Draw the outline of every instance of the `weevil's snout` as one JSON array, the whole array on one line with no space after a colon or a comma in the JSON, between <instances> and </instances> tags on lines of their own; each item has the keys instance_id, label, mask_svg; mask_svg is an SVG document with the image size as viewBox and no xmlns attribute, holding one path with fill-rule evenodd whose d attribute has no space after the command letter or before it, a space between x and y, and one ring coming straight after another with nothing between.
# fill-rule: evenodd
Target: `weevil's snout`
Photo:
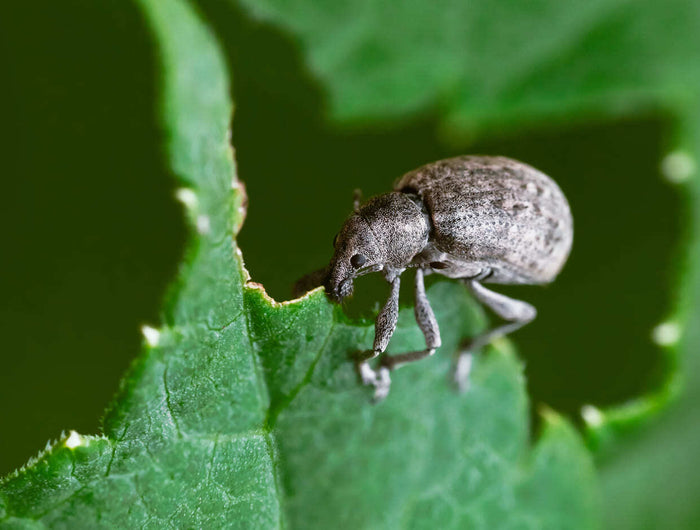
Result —
<instances>
[{"instance_id":1,"label":"weevil's snout","mask_svg":"<svg viewBox=\"0 0 700 530\"><path fill-rule=\"evenodd\" d=\"M345 298L352 295L353 291L355 274L352 267L348 266L348 261L343 255L336 252L331 263L329 273L327 277L325 285L326 291L330 298L336 302L340 302Z\"/></svg>"},{"instance_id":2,"label":"weevil's snout","mask_svg":"<svg viewBox=\"0 0 700 530\"><path fill-rule=\"evenodd\" d=\"M359 215L352 215L346 222L334 241L335 250L325 285L326 291L330 298L338 303L353 293L354 278L374 271L381 270L383 260L375 242L374 237L367 223Z\"/></svg>"},{"instance_id":3,"label":"weevil's snout","mask_svg":"<svg viewBox=\"0 0 700 530\"><path fill-rule=\"evenodd\" d=\"M329 296L334 302L339 303L345 298L352 295L354 286L353 278L347 278L337 282L328 282L326 285L326 291Z\"/></svg>"}]
</instances>

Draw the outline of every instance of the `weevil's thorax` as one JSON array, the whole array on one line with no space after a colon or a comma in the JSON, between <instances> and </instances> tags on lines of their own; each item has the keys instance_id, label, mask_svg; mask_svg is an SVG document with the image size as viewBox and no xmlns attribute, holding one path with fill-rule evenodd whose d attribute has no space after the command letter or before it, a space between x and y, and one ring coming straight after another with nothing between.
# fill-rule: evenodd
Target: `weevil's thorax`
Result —
<instances>
[{"instance_id":1,"label":"weevil's thorax","mask_svg":"<svg viewBox=\"0 0 700 530\"><path fill-rule=\"evenodd\" d=\"M375 243L383 256L385 268L389 269L402 270L412 261L413 257L424 249L428 242L431 230L429 215L423 206L419 197L401 192L392 192L375 197L362 206L357 213L369 226L374 236Z\"/></svg>"}]
</instances>

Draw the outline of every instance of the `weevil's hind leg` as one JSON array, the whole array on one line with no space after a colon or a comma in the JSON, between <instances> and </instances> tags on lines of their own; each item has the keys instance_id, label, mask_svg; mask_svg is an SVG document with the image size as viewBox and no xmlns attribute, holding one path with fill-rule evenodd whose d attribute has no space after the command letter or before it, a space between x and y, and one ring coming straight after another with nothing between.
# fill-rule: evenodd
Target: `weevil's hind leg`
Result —
<instances>
[{"instance_id":1,"label":"weevil's hind leg","mask_svg":"<svg viewBox=\"0 0 700 530\"><path fill-rule=\"evenodd\" d=\"M537 312L534 306L523 301L513 299L485 288L477 280L468 280L464 282L475 298L488 307L507 322L474 338L457 353L453 370L453 379L459 391L465 391L468 386L469 374L472 363L472 354L495 339L510 333L532 321L536 317Z\"/></svg>"},{"instance_id":2,"label":"weevil's hind leg","mask_svg":"<svg viewBox=\"0 0 700 530\"><path fill-rule=\"evenodd\" d=\"M406 364L420 360L432 355L441 344L441 340L439 328L425 291L424 280L424 271L420 268L416 270L415 289L415 314L416 320L425 338L426 344L426 349L401 354L389 355L384 356L381 363L383 368L387 370L392 370Z\"/></svg>"},{"instance_id":3,"label":"weevil's hind leg","mask_svg":"<svg viewBox=\"0 0 700 530\"><path fill-rule=\"evenodd\" d=\"M381 367L375 372L368 362L384 352L395 330L398 318L399 306L400 275L390 279L391 289L389 297L377 317L375 324L375 335L373 349L364 353L357 358L357 369L364 385L373 385L375 389L374 402L382 401L388 394L391 382L388 370Z\"/></svg>"}]
</instances>

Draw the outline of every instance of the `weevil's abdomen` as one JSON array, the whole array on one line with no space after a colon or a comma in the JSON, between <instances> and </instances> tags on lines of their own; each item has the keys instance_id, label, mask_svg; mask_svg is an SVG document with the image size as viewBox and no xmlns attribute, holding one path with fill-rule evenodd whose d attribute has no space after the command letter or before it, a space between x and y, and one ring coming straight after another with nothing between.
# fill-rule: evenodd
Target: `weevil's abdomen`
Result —
<instances>
[{"instance_id":1,"label":"weevil's abdomen","mask_svg":"<svg viewBox=\"0 0 700 530\"><path fill-rule=\"evenodd\" d=\"M573 223L568 202L555 182L546 175L526 164L505 157L461 156L428 164L406 174L396 183L395 190L419 194L429 212L433 225L432 244L449 258L489 268L493 273L486 281L496 283L546 283L552 281L562 268L569 254L573 238Z\"/></svg>"}]
</instances>

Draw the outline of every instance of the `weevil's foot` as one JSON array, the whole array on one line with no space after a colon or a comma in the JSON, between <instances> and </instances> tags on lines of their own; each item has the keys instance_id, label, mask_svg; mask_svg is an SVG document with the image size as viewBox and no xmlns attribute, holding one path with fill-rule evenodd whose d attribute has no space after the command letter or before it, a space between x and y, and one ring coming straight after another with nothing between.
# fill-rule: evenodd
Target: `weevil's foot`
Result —
<instances>
[{"instance_id":1,"label":"weevil's foot","mask_svg":"<svg viewBox=\"0 0 700 530\"><path fill-rule=\"evenodd\" d=\"M381 367L376 371L371 368L367 362L358 363L358 371L364 385L369 385L374 386L375 390L372 402L376 404L384 400L389 393L391 384L390 371L387 367Z\"/></svg>"},{"instance_id":2,"label":"weevil's foot","mask_svg":"<svg viewBox=\"0 0 700 530\"><path fill-rule=\"evenodd\" d=\"M470 383L470 378L469 378L473 363L473 355L470 351L469 352L461 353L457 356L452 372L452 382L458 392L463 393L469 389Z\"/></svg>"},{"instance_id":3,"label":"weevil's foot","mask_svg":"<svg viewBox=\"0 0 700 530\"><path fill-rule=\"evenodd\" d=\"M378 378L377 372L371 368L368 362L362 362L357 364L357 368L362 382L364 386L371 385L375 386Z\"/></svg>"},{"instance_id":4,"label":"weevil's foot","mask_svg":"<svg viewBox=\"0 0 700 530\"><path fill-rule=\"evenodd\" d=\"M377 379L374 385L375 387L375 391L372 402L376 404L384 400L388 396L391 385L390 370L382 365L376 373L377 375Z\"/></svg>"}]
</instances>

